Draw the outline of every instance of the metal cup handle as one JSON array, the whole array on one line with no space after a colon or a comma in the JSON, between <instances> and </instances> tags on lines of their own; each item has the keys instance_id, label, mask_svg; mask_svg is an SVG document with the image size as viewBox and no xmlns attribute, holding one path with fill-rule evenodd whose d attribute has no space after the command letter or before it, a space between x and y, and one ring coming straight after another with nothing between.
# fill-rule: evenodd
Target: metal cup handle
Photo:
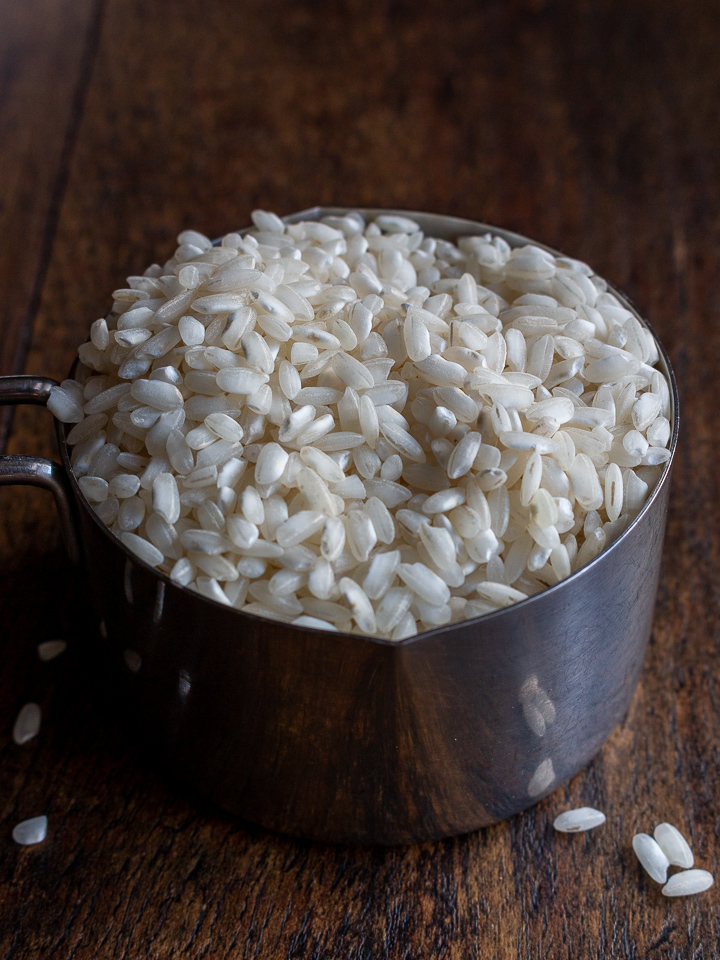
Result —
<instances>
[{"instance_id":1,"label":"metal cup handle","mask_svg":"<svg viewBox=\"0 0 720 960\"><path fill-rule=\"evenodd\" d=\"M50 490L54 496L66 548L72 564L79 563L80 554L75 513L75 505L68 476L64 467L52 460L42 457L12 454L0 456L0 485L25 484L43 487ZM46 405L52 387L57 385L57 381L49 378L30 376L0 376L0 406L18 404Z\"/></svg>"}]
</instances>

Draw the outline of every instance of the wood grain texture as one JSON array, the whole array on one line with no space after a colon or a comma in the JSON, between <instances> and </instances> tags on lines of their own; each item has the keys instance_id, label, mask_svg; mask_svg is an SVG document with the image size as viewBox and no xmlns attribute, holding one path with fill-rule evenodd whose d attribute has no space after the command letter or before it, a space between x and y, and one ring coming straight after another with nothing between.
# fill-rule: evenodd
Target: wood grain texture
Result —
<instances>
[{"instance_id":1,"label":"wood grain texture","mask_svg":"<svg viewBox=\"0 0 720 960\"><path fill-rule=\"evenodd\" d=\"M565 788L524 815L469 837L404 849L330 848L272 835L198 805L148 768L115 715L97 671L94 626L82 620L82 584L65 568L48 495L20 489L0 491L0 553L5 654L0 673L0 957L15 960L220 958L393 960L515 958L655 958L682 960L720 956L717 887L697 899L665 901L632 857L631 834L666 818L689 833L698 864L717 873L720 796L720 471L714 403L719 356L720 14L714 0L678 4L667 1L451 0L443 5L375 0L294 4L286 0L178 0L171 8L144 0L106 0L91 36L93 70L81 102L56 224L43 205L28 209L12 191L11 223L31 213L33 235L54 237L40 275L35 247L11 251L38 305L26 370L63 377L76 347L125 275L169 254L175 232L192 224L214 235L244 224L256 204L285 213L319 202L403 206L479 218L514 228L583 258L627 292L649 318L672 355L683 401L683 424L655 626L643 678L628 716L595 761ZM556 837L550 824L559 809L584 803L602 808L608 825L586 836ZM16 415L9 450L51 451L47 413L21 409ZM14 714L30 698L43 703L45 720L39 739L19 749L9 739ZM59 58L89 27L71 28L67 4L43 20L42 35ZM31 116L44 137L65 137L67 124L48 104L60 87L51 74ZM9 840L13 823L43 811L51 817L48 841L22 851ZM73 643L64 659L40 665L34 644L61 633ZM39 155L38 180L57 183L58 149ZM26 161L25 143L11 138L2 144L17 171ZM27 95L10 84L0 109L12 116ZM32 47L21 62L24 71L41 62L43 52ZM20 0L9 0L0 16L19 16Z\"/></svg>"},{"instance_id":2,"label":"wood grain texture","mask_svg":"<svg viewBox=\"0 0 720 960\"><path fill-rule=\"evenodd\" d=\"M0 288L3 294L2 333L0 340L0 375L22 372L34 319L52 252L56 226L64 195L79 122L97 48L97 31L101 7L100 0L76 0L60 5L50 0L32 0L26 3L8 3L0 6L0 267ZM4 445L11 416L4 410L0 425L0 450Z\"/></svg>"}]
</instances>

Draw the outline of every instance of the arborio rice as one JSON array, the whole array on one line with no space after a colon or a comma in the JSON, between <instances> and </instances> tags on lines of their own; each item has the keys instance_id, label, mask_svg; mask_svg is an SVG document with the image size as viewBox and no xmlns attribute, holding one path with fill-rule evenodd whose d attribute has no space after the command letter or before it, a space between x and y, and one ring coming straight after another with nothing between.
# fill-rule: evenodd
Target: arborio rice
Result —
<instances>
[{"instance_id":1,"label":"arborio rice","mask_svg":"<svg viewBox=\"0 0 720 960\"><path fill-rule=\"evenodd\" d=\"M524 599L568 576L618 536L639 511L669 458L670 394L652 335L584 264L529 245L512 250L498 235L466 236L453 243L425 236L413 221L397 215L380 216L368 225L358 213L286 226L275 214L256 210L249 235L227 234L217 247L196 231L181 232L175 254L164 266L153 265L115 293L111 313L91 326L91 341L80 346L77 378L52 389L49 407L70 429L73 469L84 495L114 534L142 560L206 597L255 615L327 630L352 631L399 640L431 628L484 614Z\"/></svg>"}]
</instances>

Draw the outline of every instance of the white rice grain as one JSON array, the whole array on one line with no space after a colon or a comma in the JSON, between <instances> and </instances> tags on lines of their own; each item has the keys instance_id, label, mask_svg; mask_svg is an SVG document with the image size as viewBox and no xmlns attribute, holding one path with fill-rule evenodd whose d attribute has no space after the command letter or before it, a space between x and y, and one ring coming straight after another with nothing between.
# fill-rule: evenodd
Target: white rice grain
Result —
<instances>
[{"instance_id":1,"label":"white rice grain","mask_svg":"<svg viewBox=\"0 0 720 960\"><path fill-rule=\"evenodd\" d=\"M601 811L588 807L583 807L566 811L556 817L553 824L555 830L560 832L569 833L583 832L594 828L605 823L606 819L605 815Z\"/></svg>"},{"instance_id":2,"label":"white rice grain","mask_svg":"<svg viewBox=\"0 0 720 960\"><path fill-rule=\"evenodd\" d=\"M705 870L699 869L693 869L674 874L663 887L661 892L665 897L685 896L694 895L703 892L711 887L715 881L712 874Z\"/></svg>"},{"instance_id":3,"label":"white rice grain","mask_svg":"<svg viewBox=\"0 0 720 960\"><path fill-rule=\"evenodd\" d=\"M353 617L359 628L363 633L370 634L374 633L376 629L376 621L373 607L368 597L357 583L348 577L340 579L339 588L341 593L350 608Z\"/></svg>"},{"instance_id":4,"label":"white rice grain","mask_svg":"<svg viewBox=\"0 0 720 960\"><path fill-rule=\"evenodd\" d=\"M255 482L261 485L270 485L280 480L289 459L289 455L285 449L277 443L269 443L263 447L255 465Z\"/></svg>"},{"instance_id":5,"label":"white rice grain","mask_svg":"<svg viewBox=\"0 0 720 960\"><path fill-rule=\"evenodd\" d=\"M49 662L64 653L67 648L67 643L63 640L58 639L56 640L51 640L40 643L37 648L38 657L43 662Z\"/></svg>"},{"instance_id":6,"label":"white rice grain","mask_svg":"<svg viewBox=\"0 0 720 960\"><path fill-rule=\"evenodd\" d=\"M527 599L527 595L521 591L502 583L487 581L478 585L478 592L481 597L499 606L503 607Z\"/></svg>"},{"instance_id":7,"label":"white rice grain","mask_svg":"<svg viewBox=\"0 0 720 960\"><path fill-rule=\"evenodd\" d=\"M47 816L43 815L22 821L13 828L12 835L13 840L18 844L24 846L30 846L41 842L45 840L47 834L48 820Z\"/></svg>"},{"instance_id":8,"label":"white rice grain","mask_svg":"<svg viewBox=\"0 0 720 960\"><path fill-rule=\"evenodd\" d=\"M385 553L378 553L373 557L363 583L363 588L368 597L372 600L377 600L386 594L392 584L399 565L401 561L400 551L396 550Z\"/></svg>"},{"instance_id":9,"label":"white rice grain","mask_svg":"<svg viewBox=\"0 0 720 960\"><path fill-rule=\"evenodd\" d=\"M400 564L398 568L398 574L405 584L420 598L433 605L441 605L446 603L450 596L449 588L440 577L428 568L425 564L419 563L412 564Z\"/></svg>"},{"instance_id":10,"label":"white rice grain","mask_svg":"<svg viewBox=\"0 0 720 960\"><path fill-rule=\"evenodd\" d=\"M169 524L174 524L180 517L180 501L178 487L175 477L170 473L163 473L154 478L152 489L152 508L158 514Z\"/></svg>"},{"instance_id":11,"label":"white rice grain","mask_svg":"<svg viewBox=\"0 0 720 960\"><path fill-rule=\"evenodd\" d=\"M122 543L142 560L152 567L157 567L162 563L164 558L162 552L147 540L133 533L123 531L120 535L120 539Z\"/></svg>"},{"instance_id":12,"label":"white rice grain","mask_svg":"<svg viewBox=\"0 0 720 960\"><path fill-rule=\"evenodd\" d=\"M635 853L642 866L652 879L659 883L666 883L667 873L670 863L665 853L656 841L649 834L639 833L632 838L632 846Z\"/></svg>"},{"instance_id":13,"label":"white rice grain","mask_svg":"<svg viewBox=\"0 0 720 960\"><path fill-rule=\"evenodd\" d=\"M48 408L58 420L64 423L78 423L83 420L85 413L81 404L76 397L60 386L53 386L50 391L47 403Z\"/></svg>"},{"instance_id":14,"label":"white rice grain","mask_svg":"<svg viewBox=\"0 0 720 960\"><path fill-rule=\"evenodd\" d=\"M462 438L453 450L447 463L447 475L452 480L458 479L469 472L474 462L482 442L481 434L469 430Z\"/></svg>"},{"instance_id":15,"label":"white rice grain","mask_svg":"<svg viewBox=\"0 0 720 960\"><path fill-rule=\"evenodd\" d=\"M279 526L276 532L276 537L278 545L284 548L295 546L301 543L322 527L325 523L326 517L321 513L310 510L303 510L293 516Z\"/></svg>"},{"instance_id":16,"label":"white rice grain","mask_svg":"<svg viewBox=\"0 0 720 960\"><path fill-rule=\"evenodd\" d=\"M689 845L681 833L671 824L664 822L657 825L654 831L654 838L671 864L686 869L693 867L694 863L694 857Z\"/></svg>"},{"instance_id":17,"label":"white rice grain","mask_svg":"<svg viewBox=\"0 0 720 960\"><path fill-rule=\"evenodd\" d=\"M42 715L40 706L35 703L27 703L20 710L13 726L13 739L16 744L23 744L36 737L40 730Z\"/></svg>"},{"instance_id":18,"label":"white rice grain","mask_svg":"<svg viewBox=\"0 0 720 960\"><path fill-rule=\"evenodd\" d=\"M171 384L156 380L148 380L138 379L132 385L130 391L133 398L144 404L162 412L175 410L183 405L183 396L177 388Z\"/></svg>"}]
</instances>

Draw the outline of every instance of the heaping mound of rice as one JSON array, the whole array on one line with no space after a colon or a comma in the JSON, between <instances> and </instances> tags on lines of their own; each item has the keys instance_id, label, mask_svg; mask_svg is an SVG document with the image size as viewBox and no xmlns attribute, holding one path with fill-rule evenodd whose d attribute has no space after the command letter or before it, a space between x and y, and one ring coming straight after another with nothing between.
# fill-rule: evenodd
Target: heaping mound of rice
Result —
<instances>
[{"instance_id":1,"label":"heaping mound of rice","mask_svg":"<svg viewBox=\"0 0 720 960\"><path fill-rule=\"evenodd\" d=\"M312 628L357 632L396 640L519 602L570 575L618 536L641 508L670 455L670 393L651 334L586 265L529 244L515 249L493 234L460 237L456 243L424 236L416 222L387 214L368 224L358 213L287 225L271 212L255 211L249 234L228 233L217 246L194 230L181 233L174 256L115 291L112 311L91 326L91 341L80 346L78 376L53 389L48 407L68 425L73 468L81 489L103 522L140 559L208 598L252 614Z\"/></svg>"}]
</instances>

